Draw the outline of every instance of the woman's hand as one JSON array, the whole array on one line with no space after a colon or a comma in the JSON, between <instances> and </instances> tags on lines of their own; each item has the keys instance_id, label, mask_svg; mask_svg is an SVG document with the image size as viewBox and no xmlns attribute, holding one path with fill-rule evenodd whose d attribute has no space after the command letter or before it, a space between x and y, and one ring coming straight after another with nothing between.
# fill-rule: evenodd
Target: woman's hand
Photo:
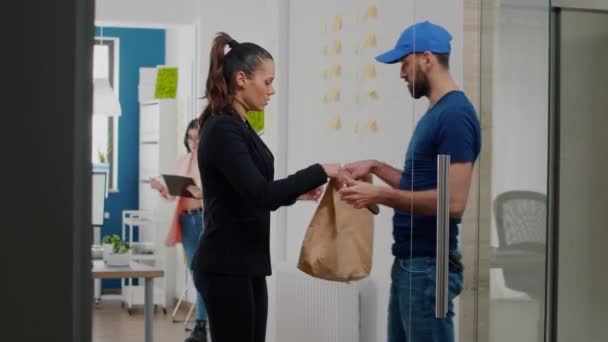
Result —
<instances>
[{"instance_id":1,"label":"woman's hand","mask_svg":"<svg viewBox=\"0 0 608 342\"><path fill-rule=\"evenodd\" d=\"M161 182L154 178L150 178L149 181L151 185L152 188L160 192L165 188L164 186Z\"/></svg>"},{"instance_id":2,"label":"woman's hand","mask_svg":"<svg viewBox=\"0 0 608 342\"><path fill-rule=\"evenodd\" d=\"M321 196L322 195L324 190L324 186L321 186L308 192L298 197L297 199L301 201L318 201L318 200Z\"/></svg>"},{"instance_id":3,"label":"woman's hand","mask_svg":"<svg viewBox=\"0 0 608 342\"><path fill-rule=\"evenodd\" d=\"M378 162L374 160L363 160L347 164L343 167L351 174L352 179L358 180L364 177L373 171L373 169L377 167Z\"/></svg>"},{"instance_id":4,"label":"woman's hand","mask_svg":"<svg viewBox=\"0 0 608 342\"><path fill-rule=\"evenodd\" d=\"M329 178L337 178L340 173L342 169L341 165L338 163L329 163L327 164L322 164L321 166L323 167L324 171Z\"/></svg>"},{"instance_id":5,"label":"woman's hand","mask_svg":"<svg viewBox=\"0 0 608 342\"><path fill-rule=\"evenodd\" d=\"M187 189L194 197L198 199L202 199L203 198L202 189L195 185L191 185L187 187Z\"/></svg>"},{"instance_id":6,"label":"woman's hand","mask_svg":"<svg viewBox=\"0 0 608 342\"><path fill-rule=\"evenodd\" d=\"M171 196L169 194L167 189L161 182L154 178L150 178L150 184L152 188L158 191L163 198L170 200Z\"/></svg>"}]
</instances>

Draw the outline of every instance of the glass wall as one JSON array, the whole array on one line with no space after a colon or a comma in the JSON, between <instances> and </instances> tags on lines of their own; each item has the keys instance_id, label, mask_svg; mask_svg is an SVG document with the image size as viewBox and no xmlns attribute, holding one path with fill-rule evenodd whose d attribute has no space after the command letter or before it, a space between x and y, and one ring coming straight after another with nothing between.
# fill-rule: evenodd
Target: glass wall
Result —
<instances>
[{"instance_id":1,"label":"glass wall","mask_svg":"<svg viewBox=\"0 0 608 342\"><path fill-rule=\"evenodd\" d=\"M480 161L479 268L478 341L544 341L547 232L547 206L549 119L550 7L549 0L495 0L482 2L482 36L481 116L484 133L484 152Z\"/></svg>"}]
</instances>

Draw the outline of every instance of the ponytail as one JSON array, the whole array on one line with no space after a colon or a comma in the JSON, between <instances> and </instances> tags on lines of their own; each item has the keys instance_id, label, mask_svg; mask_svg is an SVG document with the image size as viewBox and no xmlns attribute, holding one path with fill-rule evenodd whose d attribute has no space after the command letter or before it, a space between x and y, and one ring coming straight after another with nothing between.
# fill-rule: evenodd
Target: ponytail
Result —
<instances>
[{"instance_id":1,"label":"ponytail","mask_svg":"<svg viewBox=\"0 0 608 342\"><path fill-rule=\"evenodd\" d=\"M221 113L229 109L232 104L232 97L230 93L229 88L224 75L225 48L233 39L227 34L223 32L217 34L213 42L210 54L210 63L208 75L206 83L206 92L205 96L208 102L199 120L199 127L203 127L205 121L214 113Z\"/></svg>"}]
</instances>

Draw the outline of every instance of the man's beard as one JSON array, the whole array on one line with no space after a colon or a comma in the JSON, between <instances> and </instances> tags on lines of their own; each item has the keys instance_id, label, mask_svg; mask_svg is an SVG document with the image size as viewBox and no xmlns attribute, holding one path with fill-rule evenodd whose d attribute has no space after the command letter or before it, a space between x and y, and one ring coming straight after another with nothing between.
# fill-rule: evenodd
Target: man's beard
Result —
<instances>
[{"instance_id":1,"label":"man's beard","mask_svg":"<svg viewBox=\"0 0 608 342\"><path fill-rule=\"evenodd\" d=\"M418 72L413 83L408 83L408 89L410 93L414 99L418 99L424 96L428 96L430 89L429 82L427 76L422 73L423 72Z\"/></svg>"}]
</instances>

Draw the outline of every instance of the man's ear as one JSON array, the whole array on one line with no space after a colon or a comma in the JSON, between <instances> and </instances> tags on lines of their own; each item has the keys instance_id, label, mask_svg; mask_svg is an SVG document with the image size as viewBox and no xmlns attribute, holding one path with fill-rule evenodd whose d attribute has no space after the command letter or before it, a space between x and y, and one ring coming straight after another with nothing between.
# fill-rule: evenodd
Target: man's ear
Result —
<instances>
[{"instance_id":1,"label":"man's ear","mask_svg":"<svg viewBox=\"0 0 608 342\"><path fill-rule=\"evenodd\" d=\"M423 72L427 72L430 68L432 64L434 58L436 58L432 53L427 51L423 53L420 59L420 67Z\"/></svg>"}]
</instances>

